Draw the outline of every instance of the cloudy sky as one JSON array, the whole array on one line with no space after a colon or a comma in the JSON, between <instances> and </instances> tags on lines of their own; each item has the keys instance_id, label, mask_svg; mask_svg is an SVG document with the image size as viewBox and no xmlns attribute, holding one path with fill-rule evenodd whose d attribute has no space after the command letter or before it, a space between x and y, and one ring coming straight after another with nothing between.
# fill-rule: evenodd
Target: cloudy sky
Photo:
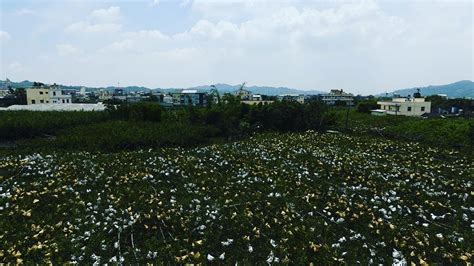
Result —
<instances>
[{"instance_id":1,"label":"cloudy sky","mask_svg":"<svg viewBox=\"0 0 474 266\"><path fill-rule=\"evenodd\" d=\"M284 86L295 88L325 90L341 88L351 92L365 94L389 91L400 88L449 83L466 79L473 80L473 20L474 6L472 1L353 1L229 0L167 0L116 1L58 0L54 1L36 0L0 0L0 79L31 80L72 85L100 86L117 85L135 85L151 87L185 87L217 83L237 84L246 81L251 85Z\"/></svg>"}]
</instances>

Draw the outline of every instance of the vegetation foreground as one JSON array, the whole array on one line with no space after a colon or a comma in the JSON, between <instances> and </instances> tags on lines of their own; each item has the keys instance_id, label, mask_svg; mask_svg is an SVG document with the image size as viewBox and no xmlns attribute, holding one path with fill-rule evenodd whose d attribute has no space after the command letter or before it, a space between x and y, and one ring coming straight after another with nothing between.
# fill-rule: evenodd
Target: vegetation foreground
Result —
<instances>
[{"instance_id":1,"label":"vegetation foreground","mask_svg":"<svg viewBox=\"0 0 474 266\"><path fill-rule=\"evenodd\" d=\"M187 149L179 148L113 153L61 152L8 156L0 158L0 257L2 262L76 262L81 263L131 262L235 262L254 263L259 262L300 264L304 262L355 263L440 262L447 263L472 261L473 243L473 192L474 171L472 158L455 150L446 150L418 144L339 134L321 134L310 131L299 134L262 134L240 142Z\"/></svg>"}]
</instances>

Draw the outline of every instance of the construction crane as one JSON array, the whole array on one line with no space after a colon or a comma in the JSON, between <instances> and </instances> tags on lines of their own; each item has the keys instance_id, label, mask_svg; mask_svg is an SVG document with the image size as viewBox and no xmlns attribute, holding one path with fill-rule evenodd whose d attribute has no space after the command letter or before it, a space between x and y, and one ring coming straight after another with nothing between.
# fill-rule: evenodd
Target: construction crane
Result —
<instances>
[{"instance_id":1,"label":"construction crane","mask_svg":"<svg viewBox=\"0 0 474 266\"><path fill-rule=\"evenodd\" d=\"M236 95L242 99L240 100L247 100L249 96L245 92L244 88L247 82L243 82L240 86L238 90L237 91Z\"/></svg>"},{"instance_id":2,"label":"construction crane","mask_svg":"<svg viewBox=\"0 0 474 266\"><path fill-rule=\"evenodd\" d=\"M238 91L239 95L243 95L242 94L244 90L244 88L247 82L243 82L240 86L239 90Z\"/></svg>"},{"instance_id":3,"label":"construction crane","mask_svg":"<svg viewBox=\"0 0 474 266\"><path fill-rule=\"evenodd\" d=\"M219 93L216 86L214 85L209 86L211 87L210 94L211 95L214 102L218 104L221 102L220 94Z\"/></svg>"}]
</instances>

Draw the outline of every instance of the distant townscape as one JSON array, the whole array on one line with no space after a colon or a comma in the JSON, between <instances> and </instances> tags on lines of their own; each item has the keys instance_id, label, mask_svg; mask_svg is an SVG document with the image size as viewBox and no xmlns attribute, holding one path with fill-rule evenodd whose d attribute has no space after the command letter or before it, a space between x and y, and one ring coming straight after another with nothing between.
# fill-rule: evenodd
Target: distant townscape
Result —
<instances>
[{"instance_id":1,"label":"distant townscape","mask_svg":"<svg viewBox=\"0 0 474 266\"><path fill-rule=\"evenodd\" d=\"M474 92L473 81L463 81L443 86L431 86L422 88L398 90L392 93L365 96L352 94L341 89L332 89L328 93L314 90L304 91L286 88L259 87L255 86L247 87L245 82L235 86L220 84L182 89L151 89L143 87L120 87L94 88L48 84L26 81L16 83L7 79L0 82L0 110L28 110L45 111L56 110L71 111L75 110L90 111L100 111L105 110L107 104L113 104L147 102L155 102L166 108L185 106L207 106L213 104L218 104L226 101L224 96L231 95L238 98L242 103L251 105L268 104L278 101L294 101L302 104L309 101L319 101L330 106L354 106L356 102L373 101L370 111L374 115L382 115L431 116L435 114L458 114L472 109L462 106L454 105L447 108L432 108L431 101L426 96L433 96L447 100L452 95L465 95L461 98L469 99ZM423 90L425 96L421 95Z\"/></svg>"}]
</instances>

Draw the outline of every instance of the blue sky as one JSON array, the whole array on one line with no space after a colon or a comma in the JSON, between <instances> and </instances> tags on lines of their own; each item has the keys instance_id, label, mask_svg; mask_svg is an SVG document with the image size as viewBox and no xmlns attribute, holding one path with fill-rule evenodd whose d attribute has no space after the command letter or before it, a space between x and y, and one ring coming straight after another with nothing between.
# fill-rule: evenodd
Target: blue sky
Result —
<instances>
[{"instance_id":1,"label":"blue sky","mask_svg":"<svg viewBox=\"0 0 474 266\"><path fill-rule=\"evenodd\" d=\"M185 87L217 83L237 84L246 81L251 85L284 86L303 89L326 90L340 88L355 93L368 94L389 91L399 88L449 83L465 79L473 80L473 17L474 9L472 1L364 1L233 0L121 1L55 0L0 0L0 79L27 80L85 86L134 85L152 87Z\"/></svg>"}]
</instances>

